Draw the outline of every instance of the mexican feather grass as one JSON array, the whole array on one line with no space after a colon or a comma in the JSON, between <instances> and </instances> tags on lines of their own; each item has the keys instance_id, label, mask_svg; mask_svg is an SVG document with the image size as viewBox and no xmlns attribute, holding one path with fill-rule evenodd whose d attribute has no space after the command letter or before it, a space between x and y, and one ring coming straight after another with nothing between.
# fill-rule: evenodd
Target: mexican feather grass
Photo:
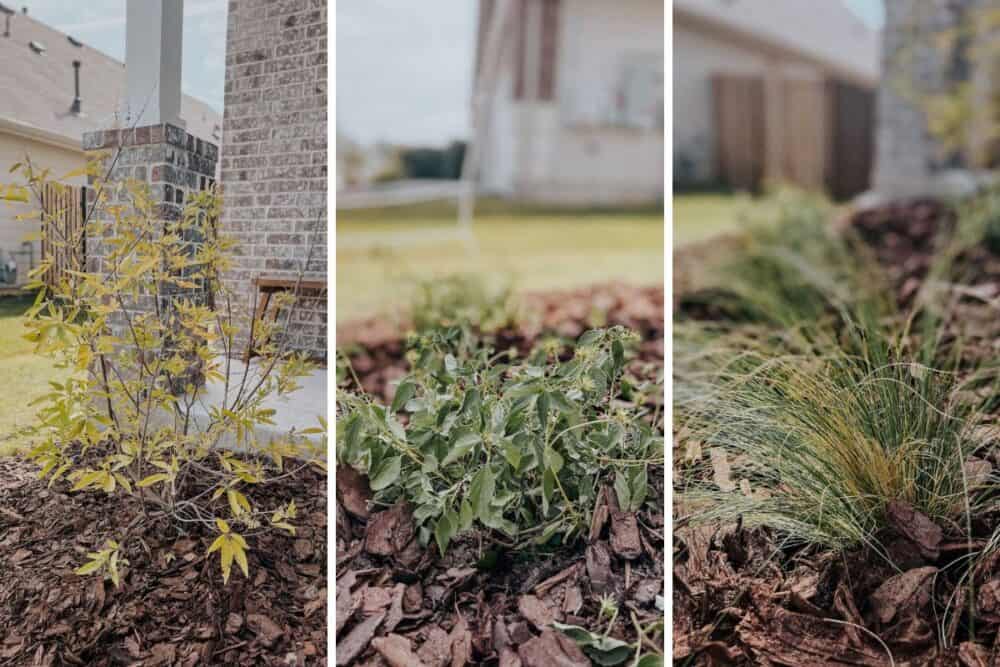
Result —
<instances>
[{"instance_id":1,"label":"mexican feather grass","mask_svg":"<svg viewBox=\"0 0 1000 667\"><path fill-rule=\"evenodd\" d=\"M933 367L934 345L914 351L905 332L894 336L872 318L848 318L840 334L775 337L734 333L712 336L700 326L680 327L675 334L675 417L686 438L718 459L723 453L732 479L723 479L702 458L684 476L682 492L704 521L743 519L745 524L772 527L792 541L844 547L866 544L877 546L877 535L885 523L885 509L890 500L904 501L941 523L955 525L985 506L991 494L971 487L983 480L969 480L967 464L982 446L979 409L957 373Z\"/></svg>"}]
</instances>

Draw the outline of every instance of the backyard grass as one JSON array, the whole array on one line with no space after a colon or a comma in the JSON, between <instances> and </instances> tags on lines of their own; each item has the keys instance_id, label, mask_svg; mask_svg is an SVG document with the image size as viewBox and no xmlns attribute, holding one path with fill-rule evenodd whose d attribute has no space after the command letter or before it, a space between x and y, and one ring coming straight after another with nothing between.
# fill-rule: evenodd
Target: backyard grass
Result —
<instances>
[{"instance_id":1,"label":"backyard grass","mask_svg":"<svg viewBox=\"0 0 1000 667\"><path fill-rule=\"evenodd\" d=\"M443 202L373 210L337 211L337 318L339 322L391 311L408 302L412 287L420 281L456 273L475 273L489 280L510 281L516 289L562 289L618 279L639 285L663 283L664 226L661 208L574 211L518 206L492 200L479 203L472 233L475 243L467 243L457 236L455 206Z\"/></svg>"},{"instance_id":2,"label":"backyard grass","mask_svg":"<svg viewBox=\"0 0 1000 667\"><path fill-rule=\"evenodd\" d=\"M754 214L764 206L761 201L744 194L701 193L675 195L672 200L673 214L673 244L675 248L707 240L718 235L739 230L745 216Z\"/></svg>"},{"instance_id":3,"label":"backyard grass","mask_svg":"<svg viewBox=\"0 0 1000 667\"><path fill-rule=\"evenodd\" d=\"M48 381L59 381L66 376L63 371L54 367L51 359L34 354L32 344L22 338L25 333L23 313L30 307L32 300L18 297L0 297L0 377L4 378L5 407L0 411L0 456L12 454L23 443L8 436L14 431L29 424L36 413L37 407L28 405L49 389Z\"/></svg>"}]
</instances>

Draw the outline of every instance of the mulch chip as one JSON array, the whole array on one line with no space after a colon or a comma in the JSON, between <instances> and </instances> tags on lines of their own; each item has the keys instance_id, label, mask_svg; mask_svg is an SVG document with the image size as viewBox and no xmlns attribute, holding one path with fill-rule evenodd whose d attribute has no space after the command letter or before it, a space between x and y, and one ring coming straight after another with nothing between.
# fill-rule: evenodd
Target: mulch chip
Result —
<instances>
[{"instance_id":1,"label":"mulch chip","mask_svg":"<svg viewBox=\"0 0 1000 667\"><path fill-rule=\"evenodd\" d=\"M58 484L51 489L35 478L34 467L11 458L0 459L0 507L17 508L0 516L0 666L85 665L97 667L124 665L160 666L229 665L326 665L326 477L310 471L263 488L257 497L269 494L268 502L295 499L298 507L298 538L268 532L249 539L250 582L236 571L224 587L217 560L204 556L213 536L199 527L184 535L166 521L155 522L124 547L129 563L122 571L120 588L95 576L74 575L86 552L96 549L141 512L137 499L90 492L64 493Z\"/></svg>"}]
</instances>

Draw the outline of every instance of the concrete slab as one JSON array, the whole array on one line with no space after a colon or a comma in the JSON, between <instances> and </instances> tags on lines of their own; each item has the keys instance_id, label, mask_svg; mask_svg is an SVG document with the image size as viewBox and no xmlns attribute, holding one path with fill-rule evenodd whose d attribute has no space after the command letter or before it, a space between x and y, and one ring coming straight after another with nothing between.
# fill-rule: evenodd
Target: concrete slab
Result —
<instances>
[{"instance_id":1,"label":"concrete slab","mask_svg":"<svg viewBox=\"0 0 1000 667\"><path fill-rule=\"evenodd\" d=\"M269 396L262 405L276 411L272 418L275 423L258 425L256 435L258 442L266 443L273 439L286 437L293 430L298 432L319 426L319 417L327 418L327 369L316 369L309 375L298 380L300 387L296 392L282 396ZM248 365L234 359L231 363L228 400L224 382L210 382L201 392L193 410L192 418L196 427L204 428L208 424L212 408L222 406L224 399L228 404L236 395L243 377L248 374L247 385L253 387L262 374L259 361L253 360ZM235 443L235 433L218 443L221 447L233 447ZM314 442L320 442L320 435L307 436Z\"/></svg>"}]
</instances>

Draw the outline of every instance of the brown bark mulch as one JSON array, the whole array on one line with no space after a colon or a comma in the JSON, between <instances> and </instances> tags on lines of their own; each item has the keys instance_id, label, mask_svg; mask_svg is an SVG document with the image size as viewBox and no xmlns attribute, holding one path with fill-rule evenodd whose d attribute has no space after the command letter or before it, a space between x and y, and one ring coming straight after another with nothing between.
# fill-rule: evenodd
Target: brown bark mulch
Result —
<instances>
[{"instance_id":1,"label":"brown bark mulch","mask_svg":"<svg viewBox=\"0 0 1000 667\"><path fill-rule=\"evenodd\" d=\"M955 208L933 198L897 202L876 208L856 212L846 221L873 251L893 290L898 304L904 311L915 305L917 295L927 280L935 255L946 250L957 224ZM948 274L939 277L937 302L947 304L943 343L962 341L964 362L990 361L1000 350L1000 315L997 311L997 299L1000 295L1000 248L988 238L961 250L954 259Z\"/></svg>"},{"instance_id":2,"label":"brown bark mulch","mask_svg":"<svg viewBox=\"0 0 1000 667\"><path fill-rule=\"evenodd\" d=\"M840 553L820 547L785 547L768 530L749 530L737 525L690 525L675 519L674 546L673 651L678 664L701 665L897 665L951 667L984 667L1000 663L1000 551L973 562L972 574L965 579L967 554L981 551L986 544L998 517L975 521L973 543L963 537L959 528L943 527L899 501L888 507L888 526L878 538L896 567L870 548Z\"/></svg>"},{"instance_id":3,"label":"brown bark mulch","mask_svg":"<svg viewBox=\"0 0 1000 667\"><path fill-rule=\"evenodd\" d=\"M526 315L514 325L487 335L488 342L498 351L516 347L520 354L527 354L542 338L557 337L564 341L567 355L571 352L570 344L586 330L599 326L622 325L638 333L641 341L632 370L645 376L649 374L639 366L655 365L662 369L664 356L664 286L633 286L621 283L608 283L579 289L528 293L520 299ZM339 325L337 333L338 347L347 355L364 391L385 401L390 401L394 390L393 382L405 375L408 367L405 357L408 322L395 322L385 318L371 318ZM356 389L349 375L341 386L346 389Z\"/></svg>"},{"instance_id":4,"label":"brown bark mulch","mask_svg":"<svg viewBox=\"0 0 1000 667\"><path fill-rule=\"evenodd\" d=\"M223 585L217 554L205 555L214 536L196 524L186 534L167 521L154 522L123 545L129 564L121 569L120 589L98 575L78 576L72 571L86 561L85 553L97 550L141 512L136 498L86 491L69 494L59 482L52 487L36 479L34 467L10 457L0 459L0 666L87 666L326 665L326 510L326 477L313 471L269 485L255 497L284 502L294 498L298 507L297 534L293 537L270 532L248 539L249 581L235 567L227 585Z\"/></svg>"},{"instance_id":5,"label":"brown bark mulch","mask_svg":"<svg viewBox=\"0 0 1000 667\"><path fill-rule=\"evenodd\" d=\"M410 510L404 503L386 508L372 508L367 480L349 468L337 469L337 563L336 606L337 664L371 667L443 667L447 665L496 664L506 667L589 667L591 662L570 638L550 628L553 621L585 627L599 634L608 630L608 620L598 620L600 595L613 596L621 611L610 629L610 636L630 642L637 641L630 615L644 623L664 616L655 599L664 589L664 528L662 511L619 512L613 490L605 489L588 536L582 543L544 553L506 551L483 534L460 536L442 559L434 546L421 547L416 539ZM654 491L662 499L662 468L649 474ZM650 637L650 645L660 647L663 637Z\"/></svg>"}]
</instances>

